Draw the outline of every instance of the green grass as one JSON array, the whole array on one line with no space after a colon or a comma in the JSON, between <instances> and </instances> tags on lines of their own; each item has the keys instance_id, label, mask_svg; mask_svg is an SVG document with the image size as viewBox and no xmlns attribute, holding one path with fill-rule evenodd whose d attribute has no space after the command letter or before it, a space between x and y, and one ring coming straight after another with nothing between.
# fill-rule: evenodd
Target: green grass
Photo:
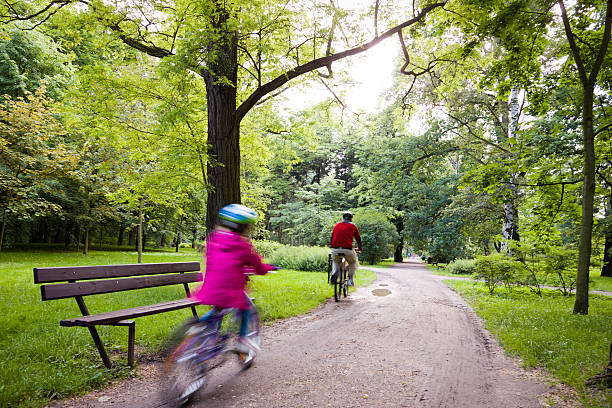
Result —
<instances>
[{"instance_id":1,"label":"green grass","mask_svg":"<svg viewBox=\"0 0 612 408\"><path fill-rule=\"evenodd\" d=\"M388 258L390 259L386 259L382 260L375 264L371 265L365 262L360 262L360 266L366 268L370 267L379 268L387 268L391 266L396 263L392 258Z\"/></svg>"},{"instance_id":2,"label":"green grass","mask_svg":"<svg viewBox=\"0 0 612 408\"><path fill-rule=\"evenodd\" d=\"M594 271L591 269L590 273L590 277L589 290L598 290L612 292L612 277L601 277L601 268L598 268L598 270Z\"/></svg>"},{"instance_id":3,"label":"green grass","mask_svg":"<svg viewBox=\"0 0 612 408\"><path fill-rule=\"evenodd\" d=\"M589 291L595 290L612 292L612 278L606 277L601 277L601 271L599 267L596 271L592 267L590 274ZM426 265L427 269L429 269L433 274L443 276L455 277L470 278L471 280L472 275L458 274L453 274L447 271L442 267L438 270L437 266L430 265Z\"/></svg>"},{"instance_id":4,"label":"green grass","mask_svg":"<svg viewBox=\"0 0 612 408\"><path fill-rule=\"evenodd\" d=\"M569 384L577 390L586 406L595 407L609 406L612 401L612 393L608 392L590 396L584 385L585 380L602 372L607 363L610 344L612 340L612 299L603 296L591 295L589 303L589 314L585 316L572 314L574 297L564 297L558 291L546 290L541 298L531 294L524 290L516 289L509 293L502 291L491 296L483 284L446 280L447 284L463 296L483 319L488 330L494 334L508 353L521 358L527 367L543 367L563 382Z\"/></svg>"},{"instance_id":5,"label":"green grass","mask_svg":"<svg viewBox=\"0 0 612 408\"><path fill-rule=\"evenodd\" d=\"M88 330L78 327L67 328L59 326L59 320L81 315L73 298L45 302L41 302L39 285L33 283L33 268L45 266L67 266L136 263L138 255L134 252L91 251L88 255L57 250L10 251L0 254L0 354L0 407L18 406L40 407L52 399L59 399L86 392L105 383L110 379L133 375L134 371L126 368L127 328L99 326L98 331L109 352L119 368L108 370L103 367ZM275 274L253 278L251 295L255 297L263 320L269 321L304 313L332 296L332 289L327 283L327 275L323 273L282 270ZM184 297L184 289L179 285L168 287L154 288L86 297L86 302L90 313L112 310L170 300ZM180 324L190 316L190 311L186 309L137 319L136 342L138 356L153 355L158 352L167 336ZM146 252L143 257L144 263L191 261L200 261L202 256L192 249L181 249L179 253L169 252ZM375 273L359 270L356 283L362 285L375 280ZM200 311L206 311L202 305Z\"/></svg>"}]
</instances>

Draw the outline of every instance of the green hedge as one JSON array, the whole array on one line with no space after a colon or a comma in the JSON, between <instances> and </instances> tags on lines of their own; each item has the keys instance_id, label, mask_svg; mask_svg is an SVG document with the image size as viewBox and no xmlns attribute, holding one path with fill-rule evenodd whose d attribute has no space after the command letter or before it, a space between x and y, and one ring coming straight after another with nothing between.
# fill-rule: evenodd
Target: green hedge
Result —
<instances>
[{"instance_id":1,"label":"green hedge","mask_svg":"<svg viewBox=\"0 0 612 408\"><path fill-rule=\"evenodd\" d=\"M453 274L472 274L476 271L475 266L475 260L463 259L459 259L449 263L446 267L446 271Z\"/></svg>"},{"instance_id":2,"label":"green hedge","mask_svg":"<svg viewBox=\"0 0 612 408\"><path fill-rule=\"evenodd\" d=\"M253 244L257 252L261 257L265 258L269 258L275 250L276 251L284 245L275 241L265 240L253 240Z\"/></svg>"},{"instance_id":3,"label":"green hedge","mask_svg":"<svg viewBox=\"0 0 612 408\"><path fill-rule=\"evenodd\" d=\"M268 258L269 262L274 265L287 269L304 271L327 272L329 248L322 247L290 246L281 246L274 251Z\"/></svg>"}]
</instances>

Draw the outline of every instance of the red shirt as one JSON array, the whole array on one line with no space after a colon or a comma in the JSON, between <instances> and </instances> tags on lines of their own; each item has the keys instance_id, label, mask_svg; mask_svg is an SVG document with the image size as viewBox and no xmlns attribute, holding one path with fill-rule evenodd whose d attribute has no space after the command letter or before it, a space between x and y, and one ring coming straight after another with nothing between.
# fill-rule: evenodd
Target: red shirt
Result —
<instances>
[{"instance_id":1,"label":"red shirt","mask_svg":"<svg viewBox=\"0 0 612 408\"><path fill-rule=\"evenodd\" d=\"M332 233L331 248L346 248L353 249L353 237L360 244L361 241L360 234L357 228L353 223L347 222L338 222L334 227Z\"/></svg>"}]
</instances>

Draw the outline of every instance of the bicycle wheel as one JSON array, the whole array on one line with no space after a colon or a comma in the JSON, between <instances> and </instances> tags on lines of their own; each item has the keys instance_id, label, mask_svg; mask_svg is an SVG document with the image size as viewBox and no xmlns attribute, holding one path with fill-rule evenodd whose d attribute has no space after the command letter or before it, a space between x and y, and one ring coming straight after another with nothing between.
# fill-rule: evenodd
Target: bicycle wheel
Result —
<instances>
[{"instance_id":1,"label":"bicycle wheel","mask_svg":"<svg viewBox=\"0 0 612 408\"><path fill-rule=\"evenodd\" d=\"M204 364L197 362L198 348L198 338L194 335L190 335L181 342L171 354L165 363L163 388L165 397L169 406L180 407L188 403L198 390L204 386L206 378L206 370Z\"/></svg>"},{"instance_id":2,"label":"bicycle wheel","mask_svg":"<svg viewBox=\"0 0 612 408\"><path fill-rule=\"evenodd\" d=\"M334 298L337 303L340 299L342 295L342 290L343 286L345 283L345 270L341 263L337 272L338 274L334 286Z\"/></svg>"}]
</instances>

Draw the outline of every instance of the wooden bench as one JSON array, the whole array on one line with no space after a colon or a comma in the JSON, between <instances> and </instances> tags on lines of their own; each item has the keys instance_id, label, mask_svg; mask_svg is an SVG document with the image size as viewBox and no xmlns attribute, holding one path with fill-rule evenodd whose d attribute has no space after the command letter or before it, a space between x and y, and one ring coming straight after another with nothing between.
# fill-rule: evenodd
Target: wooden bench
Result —
<instances>
[{"instance_id":1,"label":"wooden bench","mask_svg":"<svg viewBox=\"0 0 612 408\"><path fill-rule=\"evenodd\" d=\"M83 316L59 321L61 326L69 327L76 326L87 327L106 367L112 368L111 362L96 329L97 325L128 326L128 365L133 366L134 358L135 321L129 319L177 310L190 307L194 316L198 317L195 308L198 302L190 298L189 283L198 281L200 266L200 262L179 262L175 263L134 264L99 266L85 266L34 268L34 283L45 283L41 287L42 301L74 297ZM85 303L84 297L89 295L109 293L171 285L183 284L187 298L119 310L90 314Z\"/></svg>"}]
</instances>

